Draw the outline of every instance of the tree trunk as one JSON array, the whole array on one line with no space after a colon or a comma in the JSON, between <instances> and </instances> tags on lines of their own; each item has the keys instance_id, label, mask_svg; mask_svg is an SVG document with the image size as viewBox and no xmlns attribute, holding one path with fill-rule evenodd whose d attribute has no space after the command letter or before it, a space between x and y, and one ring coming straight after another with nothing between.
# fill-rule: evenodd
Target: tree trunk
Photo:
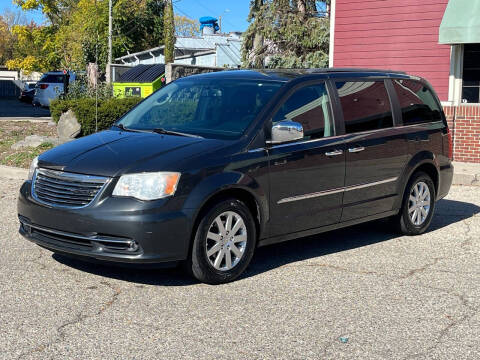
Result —
<instances>
[{"instance_id":1,"label":"tree trunk","mask_svg":"<svg viewBox=\"0 0 480 360\"><path fill-rule=\"evenodd\" d=\"M297 10L303 15L307 14L306 13L306 0L297 0Z\"/></svg>"},{"instance_id":2,"label":"tree trunk","mask_svg":"<svg viewBox=\"0 0 480 360\"><path fill-rule=\"evenodd\" d=\"M262 35L257 32L255 35L254 40L254 67L258 69L260 69L264 67L264 60L262 52L263 50L264 43L264 39Z\"/></svg>"},{"instance_id":3,"label":"tree trunk","mask_svg":"<svg viewBox=\"0 0 480 360\"><path fill-rule=\"evenodd\" d=\"M165 45L164 50L165 64L174 62L175 50L175 29L173 7L172 0L166 0L165 12L164 17L164 37Z\"/></svg>"},{"instance_id":4,"label":"tree trunk","mask_svg":"<svg viewBox=\"0 0 480 360\"><path fill-rule=\"evenodd\" d=\"M262 52L264 44L264 40L263 35L262 35L258 32L256 32L254 36L253 45L254 63L254 67L257 68L262 68L264 67ZM252 11L253 18L254 17L256 17L256 13L260 10L263 5L263 0L255 0ZM257 22L260 20L256 19L254 20Z\"/></svg>"}]
</instances>

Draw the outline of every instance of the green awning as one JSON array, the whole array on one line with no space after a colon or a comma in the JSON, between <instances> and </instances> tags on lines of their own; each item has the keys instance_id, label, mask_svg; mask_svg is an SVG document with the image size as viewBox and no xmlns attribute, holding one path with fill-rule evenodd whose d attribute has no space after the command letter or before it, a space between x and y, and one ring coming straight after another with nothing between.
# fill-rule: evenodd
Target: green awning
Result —
<instances>
[{"instance_id":1,"label":"green awning","mask_svg":"<svg viewBox=\"0 0 480 360\"><path fill-rule=\"evenodd\" d=\"M439 33L439 44L445 44L480 43L480 1L476 0L449 0L448 4L441 23Z\"/></svg>"}]
</instances>

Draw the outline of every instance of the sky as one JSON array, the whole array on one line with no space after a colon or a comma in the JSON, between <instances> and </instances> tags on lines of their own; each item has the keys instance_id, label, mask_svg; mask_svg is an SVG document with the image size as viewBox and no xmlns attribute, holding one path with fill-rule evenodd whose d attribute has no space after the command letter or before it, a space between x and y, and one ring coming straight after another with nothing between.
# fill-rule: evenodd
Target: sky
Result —
<instances>
[{"instance_id":1,"label":"sky","mask_svg":"<svg viewBox=\"0 0 480 360\"><path fill-rule=\"evenodd\" d=\"M32 20L33 20L38 23L40 23L44 22L44 18L42 13L40 12L42 11L30 11L26 12L23 12L28 23ZM16 12L18 12L20 8L16 5L15 4L14 5L12 0L0 0L0 13L2 13L7 9Z\"/></svg>"},{"instance_id":2,"label":"sky","mask_svg":"<svg viewBox=\"0 0 480 360\"><path fill-rule=\"evenodd\" d=\"M247 18L249 11L250 0L173 0L174 12L179 15L187 16L196 20L203 16L222 17L222 31L227 33L233 31L245 31L248 26Z\"/></svg>"},{"instance_id":3,"label":"sky","mask_svg":"<svg viewBox=\"0 0 480 360\"><path fill-rule=\"evenodd\" d=\"M173 0L174 8L174 12L179 15L184 15L196 20L203 16L222 17L222 32L239 31L245 31L248 26L247 18L249 11L250 0ZM40 11L28 11L24 13L28 21L33 20L38 23L41 23L45 20ZM12 0L0 0L0 13L7 9L18 11L18 7L12 3Z\"/></svg>"}]
</instances>

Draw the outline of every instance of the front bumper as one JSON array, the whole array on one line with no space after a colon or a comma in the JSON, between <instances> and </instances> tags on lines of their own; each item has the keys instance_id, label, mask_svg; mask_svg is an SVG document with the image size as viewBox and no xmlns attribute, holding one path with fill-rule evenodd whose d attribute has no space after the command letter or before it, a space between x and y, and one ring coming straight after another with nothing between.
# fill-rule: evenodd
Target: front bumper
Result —
<instances>
[{"instance_id":1,"label":"front bumper","mask_svg":"<svg viewBox=\"0 0 480 360\"><path fill-rule=\"evenodd\" d=\"M87 207L78 209L58 208L38 203L31 195L31 182L27 181L21 187L17 205L20 224L19 233L29 240L52 251L101 260L129 263L156 263L177 261L186 259L190 243L191 223L191 214L181 210L180 199L171 198L150 202L144 202L129 198L113 198L109 196L102 196Z\"/></svg>"}]
</instances>

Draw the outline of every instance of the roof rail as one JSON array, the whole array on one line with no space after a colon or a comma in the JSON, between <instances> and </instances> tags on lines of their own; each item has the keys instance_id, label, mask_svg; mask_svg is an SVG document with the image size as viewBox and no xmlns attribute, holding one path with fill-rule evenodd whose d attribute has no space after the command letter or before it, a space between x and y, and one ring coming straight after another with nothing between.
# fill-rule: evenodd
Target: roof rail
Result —
<instances>
[{"instance_id":1,"label":"roof rail","mask_svg":"<svg viewBox=\"0 0 480 360\"><path fill-rule=\"evenodd\" d=\"M309 69L306 71L313 72L375 72L388 73L407 74L407 73L403 71L393 70L380 69L364 68L338 68L332 67L334 68L325 68Z\"/></svg>"}]
</instances>

